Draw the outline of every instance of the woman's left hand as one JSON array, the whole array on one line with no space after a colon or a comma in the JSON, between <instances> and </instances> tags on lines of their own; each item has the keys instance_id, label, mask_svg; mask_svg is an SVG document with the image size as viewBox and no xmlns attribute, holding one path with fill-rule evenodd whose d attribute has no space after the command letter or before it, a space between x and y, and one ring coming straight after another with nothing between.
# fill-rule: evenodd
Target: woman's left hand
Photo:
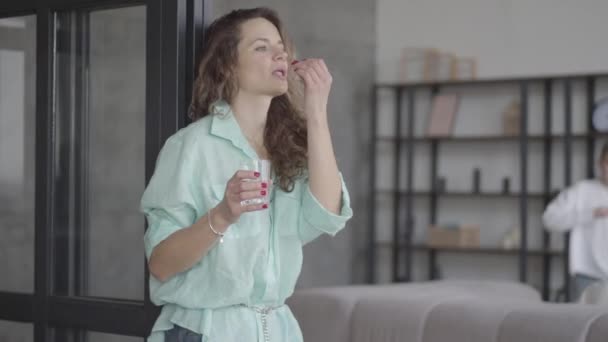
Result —
<instances>
[{"instance_id":1,"label":"woman's left hand","mask_svg":"<svg viewBox=\"0 0 608 342\"><path fill-rule=\"evenodd\" d=\"M305 85L304 98L304 113L308 119L325 119L327 115L327 105L332 82L332 77L325 63L322 59L307 59L297 62L293 66L294 70L303 80Z\"/></svg>"}]
</instances>

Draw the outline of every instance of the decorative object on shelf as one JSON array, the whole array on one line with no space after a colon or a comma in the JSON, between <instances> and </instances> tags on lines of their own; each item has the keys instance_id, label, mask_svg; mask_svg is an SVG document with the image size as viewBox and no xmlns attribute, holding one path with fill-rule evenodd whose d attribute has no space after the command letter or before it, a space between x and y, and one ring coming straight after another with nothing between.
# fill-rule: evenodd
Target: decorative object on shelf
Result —
<instances>
[{"instance_id":1,"label":"decorative object on shelf","mask_svg":"<svg viewBox=\"0 0 608 342\"><path fill-rule=\"evenodd\" d=\"M519 135L520 131L521 116L520 105L519 101L512 101L505 109L503 112L503 134L509 136L514 136Z\"/></svg>"},{"instance_id":2,"label":"decorative object on shelf","mask_svg":"<svg viewBox=\"0 0 608 342\"><path fill-rule=\"evenodd\" d=\"M477 193L476 194L480 193L481 173L480 169L478 168L474 168L473 173L473 193Z\"/></svg>"},{"instance_id":3,"label":"decorative object on shelf","mask_svg":"<svg viewBox=\"0 0 608 342\"><path fill-rule=\"evenodd\" d=\"M471 80L476 78L477 71L476 59L468 57L464 58L455 56L454 54L434 48L424 47L404 47L401 52L400 69L399 74L400 81L412 83L418 82L460 80Z\"/></svg>"},{"instance_id":4,"label":"decorative object on shelf","mask_svg":"<svg viewBox=\"0 0 608 342\"><path fill-rule=\"evenodd\" d=\"M445 193L446 189L446 178L444 177L438 177L436 180L435 189L437 193Z\"/></svg>"},{"instance_id":5,"label":"decorative object on shelf","mask_svg":"<svg viewBox=\"0 0 608 342\"><path fill-rule=\"evenodd\" d=\"M469 57L459 57L454 60L452 64L452 76L451 74L453 80L472 80L476 79L477 75L477 64L475 58Z\"/></svg>"},{"instance_id":6,"label":"decorative object on shelf","mask_svg":"<svg viewBox=\"0 0 608 342\"><path fill-rule=\"evenodd\" d=\"M592 119L594 129L599 132L608 132L608 98L604 98L597 102L594 109Z\"/></svg>"},{"instance_id":7,"label":"decorative object on shelf","mask_svg":"<svg viewBox=\"0 0 608 342\"><path fill-rule=\"evenodd\" d=\"M454 54L441 52L437 55L435 67L431 69L435 71L434 80L440 81L444 80L448 80L452 79L452 71L453 65L457 58Z\"/></svg>"},{"instance_id":8,"label":"decorative object on shelf","mask_svg":"<svg viewBox=\"0 0 608 342\"><path fill-rule=\"evenodd\" d=\"M502 181L502 193L505 194L509 194L510 192L510 178L508 177L504 177Z\"/></svg>"},{"instance_id":9,"label":"decorative object on shelf","mask_svg":"<svg viewBox=\"0 0 608 342\"><path fill-rule=\"evenodd\" d=\"M428 231L427 244L432 247L451 247L468 248L479 247L479 235L480 229L478 225L430 225Z\"/></svg>"},{"instance_id":10,"label":"decorative object on shelf","mask_svg":"<svg viewBox=\"0 0 608 342\"><path fill-rule=\"evenodd\" d=\"M515 226L514 226L505 233L502 240L502 245L504 249L514 249L519 248L520 244L520 231L519 227Z\"/></svg>"},{"instance_id":11,"label":"decorative object on shelf","mask_svg":"<svg viewBox=\"0 0 608 342\"><path fill-rule=\"evenodd\" d=\"M454 94L441 94L434 97L430 114L429 115L427 135L433 137L449 136L452 132L454 122L454 118L458 109L460 100L458 95Z\"/></svg>"},{"instance_id":12,"label":"decorative object on shelf","mask_svg":"<svg viewBox=\"0 0 608 342\"><path fill-rule=\"evenodd\" d=\"M436 49L419 47L407 47L402 49L401 55L400 72L400 80L403 82L414 82L429 81L433 80L434 74L433 68L437 57L439 53Z\"/></svg>"}]
</instances>

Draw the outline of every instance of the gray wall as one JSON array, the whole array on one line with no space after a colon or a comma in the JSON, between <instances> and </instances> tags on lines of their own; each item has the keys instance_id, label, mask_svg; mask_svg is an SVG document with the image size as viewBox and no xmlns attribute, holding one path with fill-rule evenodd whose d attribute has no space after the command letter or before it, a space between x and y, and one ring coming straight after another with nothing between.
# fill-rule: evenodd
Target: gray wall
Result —
<instances>
[{"instance_id":1,"label":"gray wall","mask_svg":"<svg viewBox=\"0 0 608 342\"><path fill-rule=\"evenodd\" d=\"M343 284L348 284L361 278L364 266L361 251L357 246L363 243L361 237L366 227L367 157L370 88L374 77L373 73L375 41L375 2L362 0L306 1L284 0L251 2L241 0L215 1L212 9L214 18L222 15L233 9L260 6L267 6L277 10L285 25L288 33L294 42L300 58L324 58L334 79L329 106L330 123L335 150L340 168L345 178L350 191L355 215L344 231L334 238L323 237L305 247L304 266L298 285L302 287Z\"/></svg>"}]
</instances>

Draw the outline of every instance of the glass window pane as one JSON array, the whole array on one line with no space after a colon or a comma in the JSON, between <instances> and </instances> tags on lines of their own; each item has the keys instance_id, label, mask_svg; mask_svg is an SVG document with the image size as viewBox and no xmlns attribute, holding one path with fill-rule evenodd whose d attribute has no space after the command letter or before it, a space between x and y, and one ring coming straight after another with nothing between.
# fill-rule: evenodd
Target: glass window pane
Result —
<instances>
[{"instance_id":1,"label":"glass window pane","mask_svg":"<svg viewBox=\"0 0 608 342\"><path fill-rule=\"evenodd\" d=\"M146 12L144 6L133 7L87 12L70 12L57 15L57 41L55 87L55 113L58 117L57 136L61 141L57 146L56 184L57 188L55 233L56 281L54 289L57 294L120 298L144 299L144 255L142 242L144 219L138 210L140 197L145 187L145 126Z\"/></svg>"},{"instance_id":2,"label":"glass window pane","mask_svg":"<svg viewBox=\"0 0 608 342\"><path fill-rule=\"evenodd\" d=\"M24 292L33 293L34 246L35 164L35 77L36 21L34 16L19 17L0 19L0 225L2 237L0 241L0 279L0 291Z\"/></svg>"},{"instance_id":3,"label":"glass window pane","mask_svg":"<svg viewBox=\"0 0 608 342\"><path fill-rule=\"evenodd\" d=\"M0 342L33 342L33 325L28 323L24 323L7 321L0 320Z\"/></svg>"}]
</instances>

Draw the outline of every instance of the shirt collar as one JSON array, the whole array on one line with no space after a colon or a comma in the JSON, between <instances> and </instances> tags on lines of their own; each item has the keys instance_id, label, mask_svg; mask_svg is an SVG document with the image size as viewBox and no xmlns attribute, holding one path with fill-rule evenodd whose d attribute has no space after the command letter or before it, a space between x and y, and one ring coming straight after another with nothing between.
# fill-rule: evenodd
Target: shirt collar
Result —
<instances>
[{"instance_id":1,"label":"shirt collar","mask_svg":"<svg viewBox=\"0 0 608 342\"><path fill-rule=\"evenodd\" d=\"M229 104L223 100L218 100L211 105L210 111L210 115L212 115L212 120L210 133L215 136L230 141L234 146L238 148L249 157L253 159L257 159L257 154L249 144L244 136L240 127Z\"/></svg>"}]
</instances>

